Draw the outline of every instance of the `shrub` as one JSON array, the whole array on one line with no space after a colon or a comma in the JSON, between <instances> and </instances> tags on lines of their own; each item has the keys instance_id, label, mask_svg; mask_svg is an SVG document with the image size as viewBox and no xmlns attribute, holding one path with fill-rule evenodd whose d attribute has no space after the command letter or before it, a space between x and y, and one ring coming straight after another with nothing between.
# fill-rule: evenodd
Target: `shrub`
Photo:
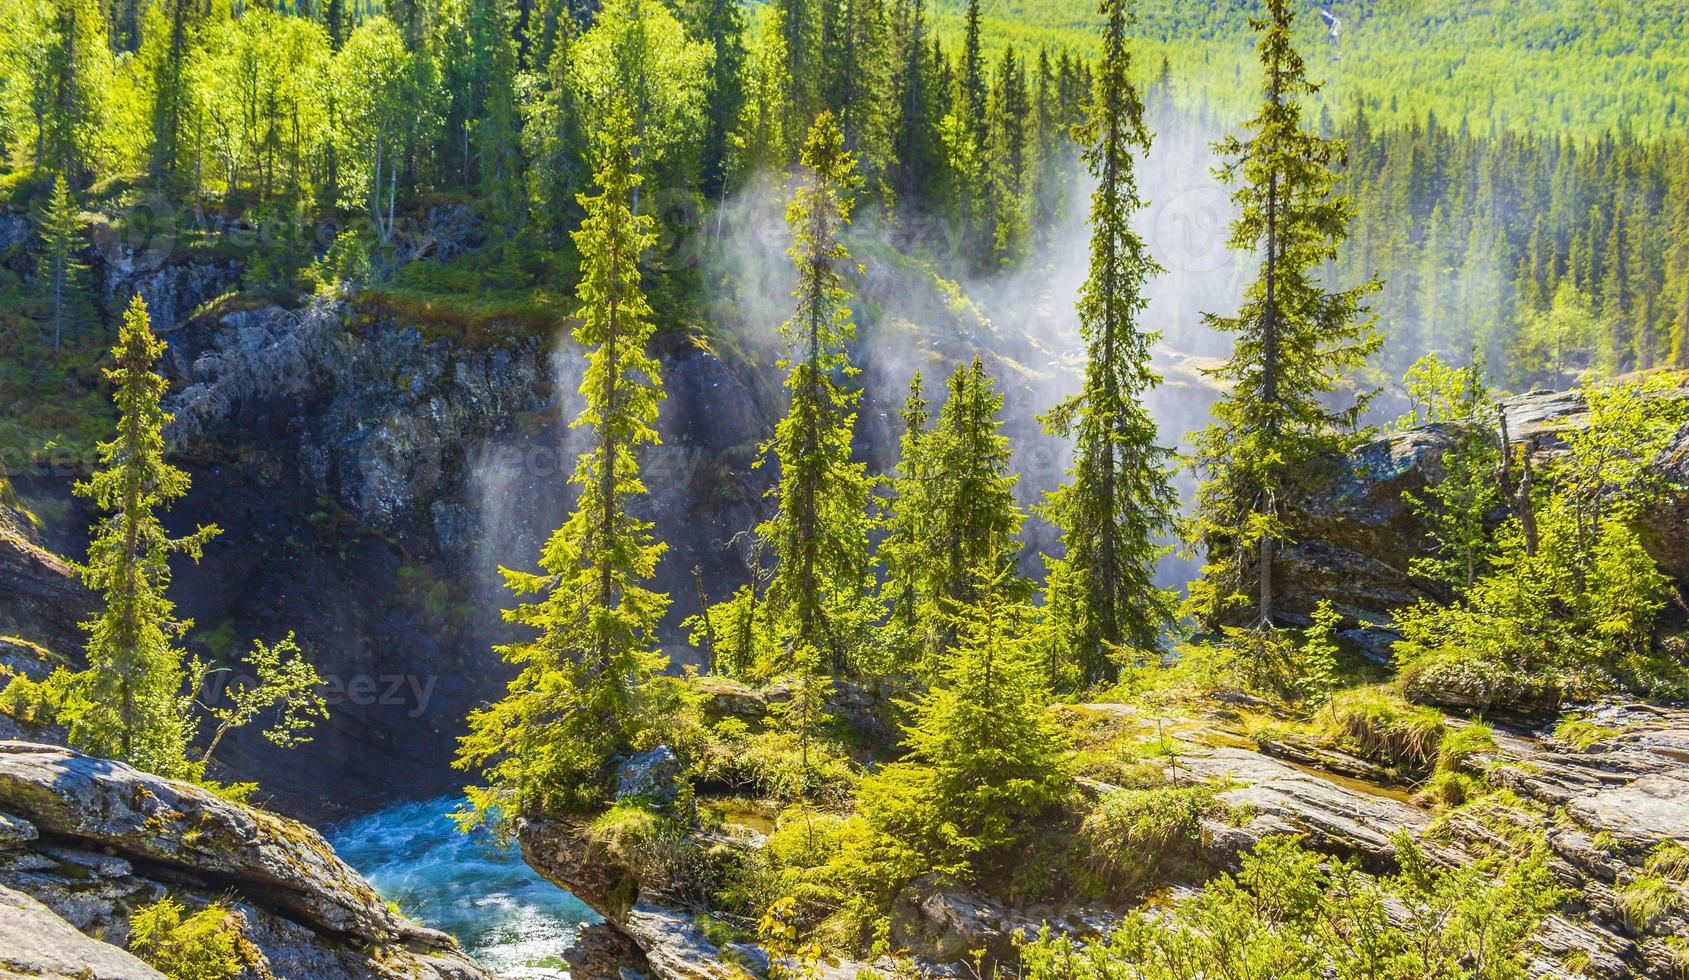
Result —
<instances>
[{"instance_id":1,"label":"shrub","mask_svg":"<svg viewBox=\"0 0 1689 980\"><path fill-rule=\"evenodd\" d=\"M719 887L719 870L706 852L700 848L685 826L670 816L651 810L638 801L619 801L595 819L587 828L586 837L632 873L643 894L671 899L683 904L701 902Z\"/></svg>"},{"instance_id":2,"label":"shrub","mask_svg":"<svg viewBox=\"0 0 1689 980\"><path fill-rule=\"evenodd\" d=\"M1105 940L1083 946L1047 931L1023 951L1026 980L1188 980L1192 977L1476 977L1511 980L1526 977L1526 943L1538 924L1563 898L1546 866L1547 847L1540 838L1520 853L1446 872L1433 866L1407 835L1394 839L1403 871L1388 879L1372 879L1347 864L1304 849L1295 837L1271 837L1242 858L1241 871L1212 880L1198 897L1152 914L1131 916Z\"/></svg>"},{"instance_id":3,"label":"shrub","mask_svg":"<svg viewBox=\"0 0 1689 980\"><path fill-rule=\"evenodd\" d=\"M1635 932L1648 932L1655 922L1673 912L1678 903L1677 890L1663 875L1644 873L1627 882L1618 893L1617 903L1627 926Z\"/></svg>"},{"instance_id":4,"label":"shrub","mask_svg":"<svg viewBox=\"0 0 1689 980\"><path fill-rule=\"evenodd\" d=\"M1580 714L1572 713L1564 716L1557 722L1554 732L1554 739L1567 745L1579 752L1584 752L1601 742L1620 734L1621 728L1601 725Z\"/></svg>"},{"instance_id":5,"label":"shrub","mask_svg":"<svg viewBox=\"0 0 1689 980\"><path fill-rule=\"evenodd\" d=\"M1331 735L1346 740L1367 758L1405 770L1416 771L1428 768L1437 755L1446 731L1441 715L1435 710L1409 704L1397 695L1381 687L1363 687L1344 692L1336 697L1325 710L1324 722Z\"/></svg>"},{"instance_id":6,"label":"shrub","mask_svg":"<svg viewBox=\"0 0 1689 980\"><path fill-rule=\"evenodd\" d=\"M1463 772L1447 770L1440 770L1431 776L1415 795L1420 802L1442 807L1459 807L1482 795L1487 788L1484 782Z\"/></svg>"},{"instance_id":7,"label":"shrub","mask_svg":"<svg viewBox=\"0 0 1689 980\"><path fill-rule=\"evenodd\" d=\"M212 904L184 918L185 908L167 895L151 905L136 909L130 920L129 948L140 958L172 980L227 980L244 968L239 952L239 917L222 905Z\"/></svg>"},{"instance_id":8,"label":"shrub","mask_svg":"<svg viewBox=\"0 0 1689 980\"><path fill-rule=\"evenodd\" d=\"M1119 896L1135 893L1171 875L1181 873L1197 860L1203 818L1221 808L1212 787L1200 786L1117 791L1104 796L1084 820L1079 833L1080 848L1087 856L1088 867L1106 891Z\"/></svg>"},{"instance_id":9,"label":"shrub","mask_svg":"<svg viewBox=\"0 0 1689 980\"><path fill-rule=\"evenodd\" d=\"M1462 769L1472 757L1495 750L1494 729L1480 721L1473 721L1459 727L1445 729L1441 734L1437 755L1437 768L1444 772L1454 772Z\"/></svg>"}]
</instances>

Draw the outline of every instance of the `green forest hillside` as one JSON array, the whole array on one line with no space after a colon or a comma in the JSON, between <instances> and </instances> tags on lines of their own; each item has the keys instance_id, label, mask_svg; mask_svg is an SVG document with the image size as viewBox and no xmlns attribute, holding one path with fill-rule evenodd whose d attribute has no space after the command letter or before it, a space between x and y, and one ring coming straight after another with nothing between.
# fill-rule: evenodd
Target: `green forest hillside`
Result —
<instances>
[{"instance_id":1,"label":"green forest hillside","mask_svg":"<svg viewBox=\"0 0 1689 980\"><path fill-rule=\"evenodd\" d=\"M1548 0L1451 3L1428 0L1337 0L1299 4L1298 39L1315 77L1328 80L1323 99L1346 115L1359 95L1371 113L1388 121L1406 121L1432 109L1447 121L1465 120L1480 133L1493 125L1513 130L1591 135L1627 127L1643 137L1680 132L1689 120L1689 6L1672 0ZM1147 0L1137 5L1138 67L1148 73L1163 56L1171 63L1184 96L1199 96L1228 109L1241 108L1252 98L1253 39L1247 22L1260 5L1250 0L1199 3ZM983 8L986 36L1022 48L1067 47L1093 55L1099 18L1092 0L1006 0ZM964 3L944 0L940 22L947 39L960 38ZM1335 36L1319 14L1323 9L1338 20Z\"/></svg>"}]
</instances>

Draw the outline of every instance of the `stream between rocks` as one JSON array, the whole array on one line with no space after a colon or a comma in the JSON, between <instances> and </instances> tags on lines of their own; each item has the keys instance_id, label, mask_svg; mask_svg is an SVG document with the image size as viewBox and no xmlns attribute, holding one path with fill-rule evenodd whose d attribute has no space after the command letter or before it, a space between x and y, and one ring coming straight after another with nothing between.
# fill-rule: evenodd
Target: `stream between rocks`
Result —
<instances>
[{"instance_id":1,"label":"stream between rocks","mask_svg":"<svg viewBox=\"0 0 1689 980\"><path fill-rule=\"evenodd\" d=\"M449 816L459 801L456 797L442 797L426 801L397 803L376 812L335 825L326 835L340 856L364 875L384 898L424 924L454 935L468 954L507 980L566 980L570 973L562 957L584 926L601 920L586 904L535 874L523 861L516 845L502 846L484 831L461 834Z\"/></svg>"}]
</instances>

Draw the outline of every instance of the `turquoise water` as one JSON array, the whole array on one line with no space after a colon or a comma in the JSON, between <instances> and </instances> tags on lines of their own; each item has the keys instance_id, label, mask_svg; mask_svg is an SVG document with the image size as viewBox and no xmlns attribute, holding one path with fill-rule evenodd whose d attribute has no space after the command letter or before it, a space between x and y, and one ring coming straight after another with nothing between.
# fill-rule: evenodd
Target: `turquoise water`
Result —
<instances>
[{"instance_id":1,"label":"turquoise water","mask_svg":"<svg viewBox=\"0 0 1689 980\"><path fill-rule=\"evenodd\" d=\"M335 826L328 837L340 856L369 879L383 898L397 903L407 914L429 926L454 935L467 952L501 976L513 980L563 980L569 976L562 958L584 924L598 921L598 916L572 895L539 877L523 862L516 846L500 847L484 833L461 835L449 817L458 800L449 797L401 804Z\"/></svg>"}]
</instances>

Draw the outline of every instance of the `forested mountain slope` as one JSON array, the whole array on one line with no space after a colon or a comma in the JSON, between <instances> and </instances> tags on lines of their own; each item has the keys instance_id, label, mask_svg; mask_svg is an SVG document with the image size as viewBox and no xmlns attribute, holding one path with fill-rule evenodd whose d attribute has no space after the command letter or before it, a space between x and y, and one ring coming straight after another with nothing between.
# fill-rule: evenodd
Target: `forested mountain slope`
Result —
<instances>
[{"instance_id":1,"label":"forested mountain slope","mask_svg":"<svg viewBox=\"0 0 1689 980\"><path fill-rule=\"evenodd\" d=\"M1445 2L1441 0L1335 0L1296 4L1300 19L1297 37L1318 76L1328 80L1321 102L1335 114L1348 113L1359 98L1379 120L1393 123L1419 118L1429 108L1454 125L1464 121L1481 133L1494 128L1589 136L1624 128L1644 137L1680 133L1689 117L1689 8L1672 0L1564 0ZM1213 3L1149 0L1136 6L1139 68L1148 73L1164 57L1174 66L1183 96L1204 98L1230 110L1247 103L1248 63L1252 55L1248 19L1260 10L1254 0L1221 0ZM1006 0L982 7L989 36L1028 50L1044 45L1092 51L1099 17L1091 0ZM964 3L944 0L942 21L948 36L959 37Z\"/></svg>"}]
</instances>

